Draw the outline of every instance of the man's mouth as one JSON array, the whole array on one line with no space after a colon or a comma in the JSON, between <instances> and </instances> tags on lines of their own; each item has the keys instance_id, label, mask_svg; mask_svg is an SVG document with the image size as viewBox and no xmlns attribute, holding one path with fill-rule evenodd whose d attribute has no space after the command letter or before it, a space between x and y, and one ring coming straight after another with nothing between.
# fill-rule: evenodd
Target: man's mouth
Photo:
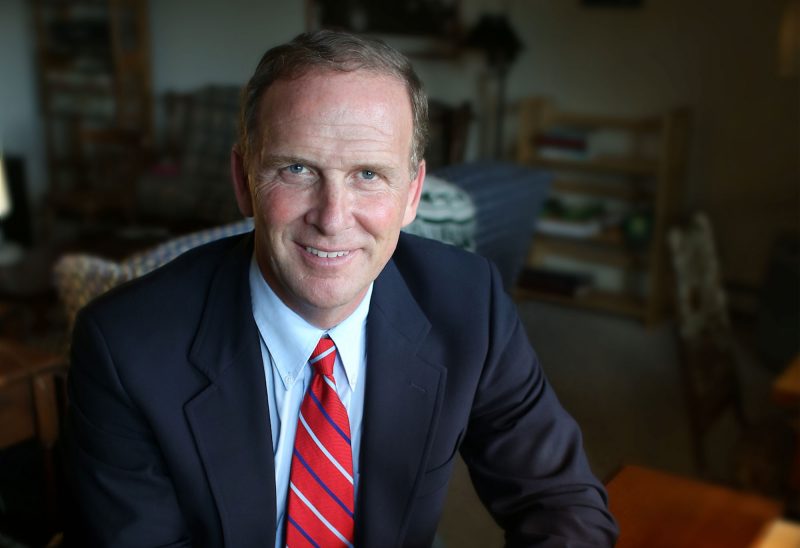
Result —
<instances>
[{"instance_id":1,"label":"man's mouth","mask_svg":"<svg viewBox=\"0 0 800 548\"><path fill-rule=\"evenodd\" d=\"M349 254L351 251L323 251L306 245L305 250L309 253L322 258L328 258L341 257Z\"/></svg>"}]
</instances>

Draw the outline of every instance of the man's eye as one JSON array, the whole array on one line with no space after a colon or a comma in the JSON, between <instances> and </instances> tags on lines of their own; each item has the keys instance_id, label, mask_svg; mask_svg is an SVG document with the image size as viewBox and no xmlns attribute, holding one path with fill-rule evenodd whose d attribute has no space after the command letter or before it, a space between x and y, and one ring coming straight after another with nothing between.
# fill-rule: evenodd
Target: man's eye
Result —
<instances>
[{"instance_id":1,"label":"man's eye","mask_svg":"<svg viewBox=\"0 0 800 548\"><path fill-rule=\"evenodd\" d=\"M287 167L287 169L290 173L295 174L301 174L305 169L305 167L301 164L292 164Z\"/></svg>"},{"instance_id":2,"label":"man's eye","mask_svg":"<svg viewBox=\"0 0 800 548\"><path fill-rule=\"evenodd\" d=\"M368 170L362 170L361 173L361 177L366 180L371 180L375 178L376 177L376 173L372 171Z\"/></svg>"}]
</instances>

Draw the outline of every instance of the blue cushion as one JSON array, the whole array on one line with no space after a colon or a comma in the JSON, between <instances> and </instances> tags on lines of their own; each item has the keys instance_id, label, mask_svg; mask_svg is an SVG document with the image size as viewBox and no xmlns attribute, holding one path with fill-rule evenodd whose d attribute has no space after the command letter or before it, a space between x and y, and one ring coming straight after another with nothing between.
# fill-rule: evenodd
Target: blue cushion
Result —
<instances>
[{"instance_id":1,"label":"blue cushion","mask_svg":"<svg viewBox=\"0 0 800 548\"><path fill-rule=\"evenodd\" d=\"M469 194L476 209L476 223L475 248L476 252L492 260L499 268L506 289L510 291L513 287L526 259L534 227L549 193L553 177L550 172L506 162L483 161L448 166L435 170L432 174L456 184Z\"/></svg>"}]
</instances>

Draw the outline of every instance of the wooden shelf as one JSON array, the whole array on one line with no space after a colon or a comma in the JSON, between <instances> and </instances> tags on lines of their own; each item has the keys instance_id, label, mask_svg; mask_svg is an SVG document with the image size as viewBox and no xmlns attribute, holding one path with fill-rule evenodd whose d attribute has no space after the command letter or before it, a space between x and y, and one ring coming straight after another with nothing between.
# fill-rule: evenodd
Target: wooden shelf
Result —
<instances>
[{"instance_id":1,"label":"wooden shelf","mask_svg":"<svg viewBox=\"0 0 800 548\"><path fill-rule=\"evenodd\" d=\"M59 93L88 95L109 96L114 93L111 81L107 84L91 83L79 83L57 82L51 82L47 84L50 91Z\"/></svg>"},{"instance_id":2,"label":"wooden shelf","mask_svg":"<svg viewBox=\"0 0 800 548\"><path fill-rule=\"evenodd\" d=\"M562 112L551 110L545 114L547 125L567 127L577 129L590 129L602 128L625 131L642 132L649 132L658 131L662 122L661 117L649 117L641 118L614 116L608 116Z\"/></svg>"},{"instance_id":3,"label":"wooden shelf","mask_svg":"<svg viewBox=\"0 0 800 548\"><path fill-rule=\"evenodd\" d=\"M627 270L638 270L645 269L647 265L646 252L634 252L628 249L619 237L602 234L586 238L578 238L560 237L547 234L537 233L534 237L532 248L535 254L543 253L554 255L566 256L583 261L598 263Z\"/></svg>"},{"instance_id":4,"label":"wooden shelf","mask_svg":"<svg viewBox=\"0 0 800 548\"><path fill-rule=\"evenodd\" d=\"M113 175L105 166L111 166L118 157L143 158L142 144L131 144L124 153L112 149L117 143L90 142L86 138L86 131L94 129L127 128L141 134L140 143L152 143L152 98L149 61L149 19L146 0L31 0L31 7L35 28L37 59L36 68L39 86L50 181L49 190L55 196L66 196L80 186L105 188L110 180L133 179L129 166L116 165L118 173ZM60 32L59 29L73 29L75 32Z\"/></svg>"},{"instance_id":5,"label":"wooden shelf","mask_svg":"<svg viewBox=\"0 0 800 548\"><path fill-rule=\"evenodd\" d=\"M644 188L638 185L634 186L628 183L603 183L592 181L580 181L568 179L556 179L552 184L552 189L558 192L590 195L605 198L609 198L627 201L647 201L652 200L653 192L651 188Z\"/></svg>"},{"instance_id":6,"label":"wooden shelf","mask_svg":"<svg viewBox=\"0 0 800 548\"><path fill-rule=\"evenodd\" d=\"M522 300L530 299L539 301L588 309L598 309L635 318L639 320L645 320L646 314L646 302L642 299L638 299L629 295L593 289L574 296L564 295L521 288L517 288L515 292L515 298Z\"/></svg>"},{"instance_id":7,"label":"wooden shelf","mask_svg":"<svg viewBox=\"0 0 800 548\"><path fill-rule=\"evenodd\" d=\"M71 110L61 109L48 109L45 113L51 126L55 126L58 120L69 119L80 121L82 126L97 126L106 127L111 123L108 115L98 112L88 112L75 109ZM75 136L69 136L72 138Z\"/></svg>"},{"instance_id":8,"label":"wooden shelf","mask_svg":"<svg viewBox=\"0 0 800 548\"><path fill-rule=\"evenodd\" d=\"M40 0L42 7L50 9L54 8L57 9L72 9L80 7L106 8L104 0Z\"/></svg>"},{"instance_id":9,"label":"wooden shelf","mask_svg":"<svg viewBox=\"0 0 800 548\"><path fill-rule=\"evenodd\" d=\"M623 158L594 158L583 160L552 159L534 155L525 162L533 166L569 171L577 171L603 174L608 173L612 174L619 173L635 176L652 176L656 174L657 168L656 162L652 161Z\"/></svg>"}]
</instances>

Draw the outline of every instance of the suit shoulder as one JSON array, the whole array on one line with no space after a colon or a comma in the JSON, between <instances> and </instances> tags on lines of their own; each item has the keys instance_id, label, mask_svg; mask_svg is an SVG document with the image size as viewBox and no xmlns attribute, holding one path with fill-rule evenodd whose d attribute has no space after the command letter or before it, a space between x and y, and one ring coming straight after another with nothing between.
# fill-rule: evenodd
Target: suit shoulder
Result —
<instances>
[{"instance_id":1,"label":"suit shoulder","mask_svg":"<svg viewBox=\"0 0 800 548\"><path fill-rule=\"evenodd\" d=\"M119 316L122 310L129 318L132 314L150 312L157 309L167 312L170 308L177 309L175 303L192 303L202 299L203 289L210 284L215 272L237 247L248 244L248 234L225 238L204 244L183 253L171 261L147 274L116 287L94 300L85 307L81 314L96 315L100 317Z\"/></svg>"},{"instance_id":2,"label":"suit shoulder","mask_svg":"<svg viewBox=\"0 0 800 548\"><path fill-rule=\"evenodd\" d=\"M406 279L411 278L423 277L428 283L451 285L468 285L478 283L486 283L491 276L491 263L484 257L451 245L409 234L402 233L396 250L393 259Z\"/></svg>"},{"instance_id":3,"label":"suit shoulder","mask_svg":"<svg viewBox=\"0 0 800 548\"><path fill-rule=\"evenodd\" d=\"M440 315L469 315L471 310L487 310L503 289L499 274L488 259L457 247L432 240L411 235L402 235L392 260L404 283L417 302L430 318L436 318Z\"/></svg>"}]
</instances>

